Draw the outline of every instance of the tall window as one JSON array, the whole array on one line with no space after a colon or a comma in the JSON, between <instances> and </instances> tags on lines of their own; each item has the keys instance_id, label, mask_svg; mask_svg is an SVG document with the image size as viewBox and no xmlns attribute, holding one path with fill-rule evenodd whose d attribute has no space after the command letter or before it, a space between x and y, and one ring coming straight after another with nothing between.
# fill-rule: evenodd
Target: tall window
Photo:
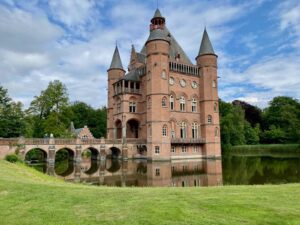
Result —
<instances>
[{"instance_id":1,"label":"tall window","mask_svg":"<svg viewBox=\"0 0 300 225\"><path fill-rule=\"evenodd\" d=\"M182 153L186 153L187 151L187 147L186 146L182 146Z\"/></svg>"},{"instance_id":2,"label":"tall window","mask_svg":"<svg viewBox=\"0 0 300 225\"><path fill-rule=\"evenodd\" d=\"M212 122L212 116L210 115L208 115L208 119L207 120L208 124L211 124Z\"/></svg>"},{"instance_id":3,"label":"tall window","mask_svg":"<svg viewBox=\"0 0 300 225\"><path fill-rule=\"evenodd\" d=\"M129 112L134 113L136 112L136 102L134 101L130 101L129 104Z\"/></svg>"},{"instance_id":4,"label":"tall window","mask_svg":"<svg viewBox=\"0 0 300 225\"><path fill-rule=\"evenodd\" d=\"M167 101L166 97L163 97L162 100L162 107L167 107Z\"/></svg>"},{"instance_id":5,"label":"tall window","mask_svg":"<svg viewBox=\"0 0 300 225\"><path fill-rule=\"evenodd\" d=\"M180 111L185 111L185 104L186 102L184 96L181 96L180 99Z\"/></svg>"},{"instance_id":6,"label":"tall window","mask_svg":"<svg viewBox=\"0 0 300 225\"><path fill-rule=\"evenodd\" d=\"M193 139L198 138L198 124L196 123L192 123L192 138L195 138Z\"/></svg>"},{"instance_id":7,"label":"tall window","mask_svg":"<svg viewBox=\"0 0 300 225\"><path fill-rule=\"evenodd\" d=\"M159 146L155 146L155 154L158 154L156 155L160 154L160 147Z\"/></svg>"},{"instance_id":8,"label":"tall window","mask_svg":"<svg viewBox=\"0 0 300 225\"><path fill-rule=\"evenodd\" d=\"M173 128L171 131L171 138L175 138L175 132Z\"/></svg>"},{"instance_id":9,"label":"tall window","mask_svg":"<svg viewBox=\"0 0 300 225\"><path fill-rule=\"evenodd\" d=\"M218 108L218 105L215 101L214 106L214 112L217 112Z\"/></svg>"},{"instance_id":10,"label":"tall window","mask_svg":"<svg viewBox=\"0 0 300 225\"><path fill-rule=\"evenodd\" d=\"M192 112L197 112L197 102L195 98L193 98L192 101Z\"/></svg>"},{"instance_id":11,"label":"tall window","mask_svg":"<svg viewBox=\"0 0 300 225\"><path fill-rule=\"evenodd\" d=\"M173 95L170 95L170 110L174 110L174 99Z\"/></svg>"},{"instance_id":12,"label":"tall window","mask_svg":"<svg viewBox=\"0 0 300 225\"><path fill-rule=\"evenodd\" d=\"M219 135L219 130L217 126L215 129L215 137L218 137Z\"/></svg>"},{"instance_id":13,"label":"tall window","mask_svg":"<svg viewBox=\"0 0 300 225\"><path fill-rule=\"evenodd\" d=\"M162 136L165 136L163 137L167 136L167 125L164 125L162 129Z\"/></svg>"},{"instance_id":14,"label":"tall window","mask_svg":"<svg viewBox=\"0 0 300 225\"><path fill-rule=\"evenodd\" d=\"M186 123L185 122L181 122L180 127L180 137L182 138L186 138L187 136L186 127Z\"/></svg>"},{"instance_id":15,"label":"tall window","mask_svg":"<svg viewBox=\"0 0 300 225\"><path fill-rule=\"evenodd\" d=\"M171 148L171 153L176 153L176 148L177 147L173 146Z\"/></svg>"},{"instance_id":16,"label":"tall window","mask_svg":"<svg viewBox=\"0 0 300 225\"><path fill-rule=\"evenodd\" d=\"M215 88L216 88L217 84L216 85L216 80L213 80L212 83L212 87Z\"/></svg>"}]
</instances>

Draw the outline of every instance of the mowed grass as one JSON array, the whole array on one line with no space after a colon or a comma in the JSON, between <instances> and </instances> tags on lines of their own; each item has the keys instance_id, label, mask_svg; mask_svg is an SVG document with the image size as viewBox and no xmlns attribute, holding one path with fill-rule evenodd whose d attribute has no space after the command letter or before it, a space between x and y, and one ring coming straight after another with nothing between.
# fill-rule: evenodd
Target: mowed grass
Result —
<instances>
[{"instance_id":1,"label":"mowed grass","mask_svg":"<svg viewBox=\"0 0 300 225\"><path fill-rule=\"evenodd\" d=\"M0 160L0 224L28 224L32 225L41 224L122 224L237 224L300 224L300 184L253 186L236 186L192 188L121 188L99 187L77 184L66 183L60 180L40 173L21 164L13 164Z\"/></svg>"}]
</instances>

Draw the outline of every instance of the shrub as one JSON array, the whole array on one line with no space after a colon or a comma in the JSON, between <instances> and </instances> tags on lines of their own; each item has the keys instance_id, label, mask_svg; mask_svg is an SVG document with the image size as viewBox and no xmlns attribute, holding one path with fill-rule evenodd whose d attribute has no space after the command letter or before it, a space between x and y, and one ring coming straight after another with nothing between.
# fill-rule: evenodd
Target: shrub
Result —
<instances>
[{"instance_id":1,"label":"shrub","mask_svg":"<svg viewBox=\"0 0 300 225\"><path fill-rule=\"evenodd\" d=\"M6 155L5 160L7 160L9 162L14 163L18 161L19 160L17 155L15 154L8 154L10 155Z\"/></svg>"}]
</instances>

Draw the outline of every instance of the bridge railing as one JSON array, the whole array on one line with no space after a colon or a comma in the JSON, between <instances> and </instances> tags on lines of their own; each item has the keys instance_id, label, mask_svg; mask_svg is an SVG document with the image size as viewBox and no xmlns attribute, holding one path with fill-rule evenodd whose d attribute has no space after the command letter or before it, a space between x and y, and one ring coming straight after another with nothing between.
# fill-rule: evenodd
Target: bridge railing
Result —
<instances>
[{"instance_id":1,"label":"bridge railing","mask_svg":"<svg viewBox=\"0 0 300 225\"><path fill-rule=\"evenodd\" d=\"M18 138L0 138L0 145L11 145L9 146L13 145L17 145L19 140Z\"/></svg>"},{"instance_id":2,"label":"bridge railing","mask_svg":"<svg viewBox=\"0 0 300 225\"><path fill-rule=\"evenodd\" d=\"M24 144L31 145L47 145L51 142L49 141L50 139L48 138L32 138L30 139L24 139Z\"/></svg>"}]
</instances>

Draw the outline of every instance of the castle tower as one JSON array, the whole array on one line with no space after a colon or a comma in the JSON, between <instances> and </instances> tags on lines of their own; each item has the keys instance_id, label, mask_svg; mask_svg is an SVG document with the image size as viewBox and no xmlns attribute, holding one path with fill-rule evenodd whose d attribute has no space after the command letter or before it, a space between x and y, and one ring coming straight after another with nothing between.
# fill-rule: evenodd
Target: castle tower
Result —
<instances>
[{"instance_id":1,"label":"castle tower","mask_svg":"<svg viewBox=\"0 0 300 225\"><path fill-rule=\"evenodd\" d=\"M114 83L120 79L125 75L125 71L123 68L120 56L118 49L118 47L116 46L112 59L110 67L107 71L108 73L108 92L107 97L108 95L107 104L107 139L111 139L115 138L116 134L115 133L114 118L114 95L115 91L113 89L113 83Z\"/></svg>"},{"instance_id":2,"label":"castle tower","mask_svg":"<svg viewBox=\"0 0 300 225\"><path fill-rule=\"evenodd\" d=\"M154 16L151 20L149 37L146 43L146 51L147 63L146 61L147 73L147 113L146 121L147 127L147 157L153 160L159 159L160 160L166 160L170 159L170 135L163 135L163 127L168 126L170 115L169 108L162 106L164 99L168 99L169 92L169 88L167 74L169 74L169 53L170 43L166 34L167 32L165 25L165 18L161 14L158 8L155 12Z\"/></svg>"},{"instance_id":3,"label":"castle tower","mask_svg":"<svg viewBox=\"0 0 300 225\"><path fill-rule=\"evenodd\" d=\"M218 96L217 67L217 55L215 54L206 29L205 28L203 35L198 55L196 58L198 68L199 66L200 78L200 112L201 132L207 143L204 146L204 154L208 157L221 157L220 135L219 114Z\"/></svg>"}]
</instances>

